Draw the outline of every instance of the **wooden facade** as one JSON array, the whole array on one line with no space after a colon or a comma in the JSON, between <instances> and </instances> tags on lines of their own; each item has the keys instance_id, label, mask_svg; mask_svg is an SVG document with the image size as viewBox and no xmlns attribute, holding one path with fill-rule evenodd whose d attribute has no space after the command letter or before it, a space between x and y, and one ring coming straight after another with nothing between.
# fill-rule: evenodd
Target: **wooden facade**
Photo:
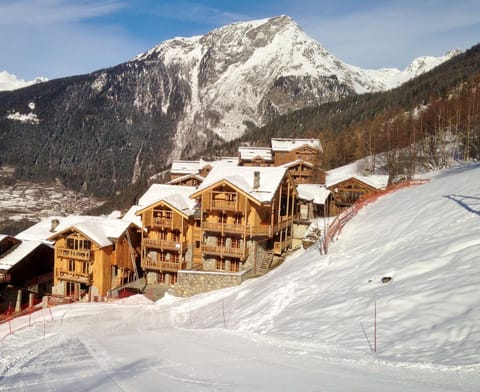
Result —
<instances>
[{"instance_id":1,"label":"wooden facade","mask_svg":"<svg viewBox=\"0 0 480 392\"><path fill-rule=\"evenodd\" d=\"M377 188L355 177L350 177L330 185L329 183L328 188L333 195L329 204L329 211L330 215L336 215L345 209L349 207L359 199L378 192Z\"/></svg>"},{"instance_id":2,"label":"wooden facade","mask_svg":"<svg viewBox=\"0 0 480 392\"><path fill-rule=\"evenodd\" d=\"M118 238L110 239L109 243L100 242L91 235L74 226L54 235L49 239L55 241L54 269L54 291L58 294L76 298L80 298L87 294L94 296L106 296L109 290L119 287L137 278L137 259L140 248L140 237L134 225L129 225L126 229Z\"/></svg>"},{"instance_id":3,"label":"wooden facade","mask_svg":"<svg viewBox=\"0 0 480 392\"><path fill-rule=\"evenodd\" d=\"M143 232L142 241L141 264L143 270L154 275L157 283L172 285L176 283L178 270L191 268L198 264L201 258L199 239L200 224L196 222L193 213L186 213L164 200L162 200L139 210L136 214L141 216Z\"/></svg>"},{"instance_id":4,"label":"wooden facade","mask_svg":"<svg viewBox=\"0 0 480 392\"><path fill-rule=\"evenodd\" d=\"M198 200L200 209L202 269L206 271L239 272L249 269L256 270L262 256L275 254L280 255L292 245L292 230L297 194L295 186L290 176L284 170L284 176L278 180L278 186L271 200L263 202L253 197L249 191L225 179L219 181L194 193L191 197Z\"/></svg>"}]
</instances>

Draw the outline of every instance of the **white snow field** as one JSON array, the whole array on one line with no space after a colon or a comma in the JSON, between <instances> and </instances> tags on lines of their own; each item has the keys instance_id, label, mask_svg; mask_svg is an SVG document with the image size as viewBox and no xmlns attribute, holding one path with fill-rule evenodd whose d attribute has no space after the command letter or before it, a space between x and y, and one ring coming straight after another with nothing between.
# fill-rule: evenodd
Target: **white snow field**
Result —
<instances>
[{"instance_id":1,"label":"white snow field","mask_svg":"<svg viewBox=\"0 0 480 392\"><path fill-rule=\"evenodd\" d=\"M114 304L100 303L63 305L34 313L31 320L25 317L12 321L13 334L9 334L9 324L0 325L0 391L428 391L480 391L480 163L461 166L432 174L430 183L390 193L364 208L346 227L327 255L320 255L317 247L295 252L282 265L260 278L249 280L241 286L187 298L166 297L154 304L139 295ZM374 343L373 322L375 300L377 315L377 352L373 352ZM381 278L392 277L389 283L381 283Z\"/></svg>"}]
</instances>

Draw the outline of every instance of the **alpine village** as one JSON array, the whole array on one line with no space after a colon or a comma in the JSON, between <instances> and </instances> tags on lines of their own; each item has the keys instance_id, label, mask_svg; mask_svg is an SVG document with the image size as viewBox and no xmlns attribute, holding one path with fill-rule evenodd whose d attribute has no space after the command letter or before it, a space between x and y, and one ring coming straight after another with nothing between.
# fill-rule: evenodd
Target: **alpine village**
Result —
<instances>
[{"instance_id":1,"label":"alpine village","mask_svg":"<svg viewBox=\"0 0 480 392\"><path fill-rule=\"evenodd\" d=\"M263 121L250 122L245 131L222 138L217 130L225 121L212 111L198 112L189 129L177 127L176 134L169 133L180 108L173 105L159 110L143 94L112 107L120 89L113 80L123 80L127 87L131 82L129 74L138 67L149 73L149 58L162 51L154 50L128 63L92 74L41 83L15 91L0 93L2 187L10 181L31 180L58 182L78 192L99 198L106 202L83 213L46 215L23 226L2 226L7 233L0 235L0 312L5 318L33 307L77 301L106 301L140 292L156 300L166 294L184 297L237 285L265 274L280 264L291 251L317 243L320 252L327 252L329 225L357 203L408 181L427 168L447 166L456 160L478 160L480 156L480 49L478 45L450 58L437 66L392 89L378 90L366 88L361 94L346 86L329 85L330 99L307 99L304 85L293 86L301 96L296 102L286 99L295 95L286 89L294 84L293 79L277 78L276 90L261 105L270 107L262 115ZM54 122L66 132L57 141L37 154L33 165L26 158L42 127L52 129ZM52 106L71 107L71 117L82 117L81 125L42 118L52 116ZM92 84L89 94L99 93L98 98L82 97L78 106L64 104L68 91L83 91L85 84ZM102 138L95 153L80 133L87 128ZM13 118L13 107L30 106L32 116L23 122ZM42 94L53 105L43 107L28 104ZM110 123L106 114L122 110L120 124ZM269 22L275 27L293 24L290 19L274 18ZM56 168L49 160L56 153L64 154ZM182 86L173 80L170 94L181 93ZM211 76L205 59L203 84ZM135 128L134 118L142 118L136 133L125 129ZM17 135L23 135L23 152L19 151ZM9 167L14 167L15 180L5 174ZM158 142L143 135L159 133ZM186 99L179 94L175 103ZM111 99L103 98L101 94L111 94ZM118 167L110 162L116 156ZM147 119L148 107L153 116Z\"/></svg>"}]
</instances>

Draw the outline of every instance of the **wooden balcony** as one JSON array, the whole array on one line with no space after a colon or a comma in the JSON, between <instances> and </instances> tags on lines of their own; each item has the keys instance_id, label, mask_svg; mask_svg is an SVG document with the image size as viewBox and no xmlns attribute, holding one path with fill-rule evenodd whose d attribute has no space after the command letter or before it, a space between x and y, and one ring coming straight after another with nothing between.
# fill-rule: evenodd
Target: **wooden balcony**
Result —
<instances>
[{"instance_id":1,"label":"wooden balcony","mask_svg":"<svg viewBox=\"0 0 480 392\"><path fill-rule=\"evenodd\" d=\"M187 248L187 243L185 242L173 241L156 239L152 239L144 238L143 241L143 246L146 247L159 249L164 250L171 250L183 253L183 250Z\"/></svg>"},{"instance_id":2,"label":"wooden balcony","mask_svg":"<svg viewBox=\"0 0 480 392\"><path fill-rule=\"evenodd\" d=\"M177 271L186 268L186 262L176 262L161 260L155 260L148 258L144 258L141 263L142 268L148 270L171 271Z\"/></svg>"},{"instance_id":3,"label":"wooden balcony","mask_svg":"<svg viewBox=\"0 0 480 392\"><path fill-rule=\"evenodd\" d=\"M217 200L213 199L212 202L211 207L212 209L230 211L237 211L238 207L237 206L237 202L235 201L221 200Z\"/></svg>"},{"instance_id":4,"label":"wooden balcony","mask_svg":"<svg viewBox=\"0 0 480 392\"><path fill-rule=\"evenodd\" d=\"M168 227L168 228L172 227L173 223L173 219L172 218L160 217L153 217L152 222L152 226L161 227Z\"/></svg>"},{"instance_id":5,"label":"wooden balcony","mask_svg":"<svg viewBox=\"0 0 480 392\"><path fill-rule=\"evenodd\" d=\"M285 249L286 249L291 246L293 240L292 238L288 238L283 241L275 241L274 244L273 253L276 255L281 255Z\"/></svg>"},{"instance_id":6,"label":"wooden balcony","mask_svg":"<svg viewBox=\"0 0 480 392\"><path fill-rule=\"evenodd\" d=\"M231 257L238 258L242 259L242 260L246 258L247 252L245 248L229 248L220 246L202 245L202 252L206 254L219 256L224 257Z\"/></svg>"},{"instance_id":7,"label":"wooden balcony","mask_svg":"<svg viewBox=\"0 0 480 392\"><path fill-rule=\"evenodd\" d=\"M293 217L289 217L291 218L284 219L279 222L276 226L277 230L281 230L291 226L293 223Z\"/></svg>"},{"instance_id":8,"label":"wooden balcony","mask_svg":"<svg viewBox=\"0 0 480 392\"><path fill-rule=\"evenodd\" d=\"M272 226L268 224L262 224L264 225L248 226L247 230L247 234L252 235L262 236L266 236L271 237L273 234Z\"/></svg>"},{"instance_id":9,"label":"wooden balcony","mask_svg":"<svg viewBox=\"0 0 480 392\"><path fill-rule=\"evenodd\" d=\"M62 248L57 248L56 251L57 257L61 257L64 258L81 260L85 261L89 261L91 257L91 252L90 250L86 250Z\"/></svg>"},{"instance_id":10,"label":"wooden balcony","mask_svg":"<svg viewBox=\"0 0 480 392\"><path fill-rule=\"evenodd\" d=\"M209 231L227 233L232 233L241 234L245 232L246 228L247 227L243 224L234 224L207 222L203 222L202 225L202 229Z\"/></svg>"},{"instance_id":11,"label":"wooden balcony","mask_svg":"<svg viewBox=\"0 0 480 392\"><path fill-rule=\"evenodd\" d=\"M93 284L93 274L77 272L75 271L68 271L61 269L56 269L56 277L60 280L65 280L77 282L82 283L89 285Z\"/></svg>"}]
</instances>

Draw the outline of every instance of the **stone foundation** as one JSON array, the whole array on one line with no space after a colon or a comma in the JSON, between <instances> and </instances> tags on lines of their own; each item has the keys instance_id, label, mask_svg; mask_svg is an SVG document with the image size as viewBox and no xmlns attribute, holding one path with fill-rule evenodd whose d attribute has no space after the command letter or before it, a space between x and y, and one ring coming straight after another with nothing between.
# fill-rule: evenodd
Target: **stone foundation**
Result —
<instances>
[{"instance_id":1,"label":"stone foundation","mask_svg":"<svg viewBox=\"0 0 480 392\"><path fill-rule=\"evenodd\" d=\"M187 297L198 294L215 290L239 285L251 275L251 270L244 271L236 273L231 273L207 271L192 271L182 270L178 272L178 279L177 284L168 292L173 295L183 297Z\"/></svg>"}]
</instances>

